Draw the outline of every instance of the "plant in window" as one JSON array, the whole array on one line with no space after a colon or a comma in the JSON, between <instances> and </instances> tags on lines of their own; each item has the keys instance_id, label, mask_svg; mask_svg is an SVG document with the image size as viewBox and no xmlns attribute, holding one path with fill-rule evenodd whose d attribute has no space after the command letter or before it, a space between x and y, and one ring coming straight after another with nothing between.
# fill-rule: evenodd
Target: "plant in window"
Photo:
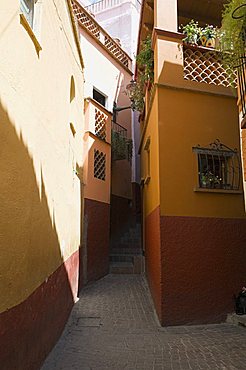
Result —
<instances>
[{"instance_id":1,"label":"plant in window","mask_svg":"<svg viewBox=\"0 0 246 370\"><path fill-rule=\"evenodd\" d=\"M200 180L202 187L211 188L209 187L214 188L218 186L220 187L220 185L222 182L222 178L221 178L217 175L213 174L211 171L207 171L205 172L199 173L200 179Z\"/></svg>"}]
</instances>

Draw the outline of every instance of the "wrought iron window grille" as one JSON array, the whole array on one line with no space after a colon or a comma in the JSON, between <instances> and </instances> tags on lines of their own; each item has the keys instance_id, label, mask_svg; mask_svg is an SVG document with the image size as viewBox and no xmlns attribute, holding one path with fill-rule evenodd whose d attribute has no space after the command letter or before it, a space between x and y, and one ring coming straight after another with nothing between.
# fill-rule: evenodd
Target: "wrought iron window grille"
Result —
<instances>
[{"instance_id":1,"label":"wrought iron window grille","mask_svg":"<svg viewBox=\"0 0 246 370\"><path fill-rule=\"evenodd\" d=\"M241 172L239 155L237 149L232 149L227 146L217 139L212 143L207 146L209 147L202 147L199 145L191 149L197 154L198 164L198 180L199 188L212 189L235 190L239 190L241 182Z\"/></svg>"}]
</instances>

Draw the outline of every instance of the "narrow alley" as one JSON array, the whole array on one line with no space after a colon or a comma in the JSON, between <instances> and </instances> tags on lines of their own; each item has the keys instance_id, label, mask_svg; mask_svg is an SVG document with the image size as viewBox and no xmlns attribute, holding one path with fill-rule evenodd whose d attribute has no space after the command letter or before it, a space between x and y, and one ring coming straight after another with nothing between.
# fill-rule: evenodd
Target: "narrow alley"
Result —
<instances>
[{"instance_id":1,"label":"narrow alley","mask_svg":"<svg viewBox=\"0 0 246 370\"><path fill-rule=\"evenodd\" d=\"M83 289L79 300L74 307L67 325L61 338L47 359L41 370L53 370L57 369L64 370L128 369L155 370L215 369L234 370L245 369L246 357L246 329L228 324L196 326L160 327L157 321L146 281L142 275L108 275L95 283L89 285Z\"/></svg>"}]
</instances>

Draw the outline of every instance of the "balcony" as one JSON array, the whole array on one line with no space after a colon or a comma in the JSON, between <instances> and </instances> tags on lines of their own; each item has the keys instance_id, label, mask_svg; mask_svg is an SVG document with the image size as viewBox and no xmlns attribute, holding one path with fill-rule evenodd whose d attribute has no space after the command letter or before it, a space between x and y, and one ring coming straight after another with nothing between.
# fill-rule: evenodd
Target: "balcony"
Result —
<instances>
[{"instance_id":1,"label":"balcony","mask_svg":"<svg viewBox=\"0 0 246 370\"><path fill-rule=\"evenodd\" d=\"M112 146L112 160L114 161L127 159L129 161L131 160L132 154L132 140L127 138L127 129L122 126L116 122L112 121L112 140L111 138Z\"/></svg>"},{"instance_id":2,"label":"balcony","mask_svg":"<svg viewBox=\"0 0 246 370\"><path fill-rule=\"evenodd\" d=\"M90 133L94 137L96 137L102 141L109 143L111 142L111 132L110 127L111 117L111 113L109 112L102 106L94 100L90 98L85 100L85 120L86 132Z\"/></svg>"},{"instance_id":3,"label":"balcony","mask_svg":"<svg viewBox=\"0 0 246 370\"><path fill-rule=\"evenodd\" d=\"M79 25L95 39L97 43L98 43L105 49L109 52L112 57L122 64L122 66L128 70L131 70L132 65L132 61L128 54L121 48L118 44L97 22L94 17L87 12L76 0L72 0L72 5L74 13Z\"/></svg>"},{"instance_id":4,"label":"balcony","mask_svg":"<svg viewBox=\"0 0 246 370\"><path fill-rule=\"evenodd\" d=\"M85 185L84 194L86 198L91 199L108 202L110 198L111 158L111 124L112 114L94 100L89 98L85 100L85 133L83 138L85 159L84 164L84 183Z\"/></svg>"},{"instance_id":5,"label":"balcony","mask_svg":"<svg viewBox=\"0 0 246 370\"><path fill-rule=\"evenodd\" d=\"M100 0L102 1L98 1L93 4L89 5L85 7L87 11L89 11L94 14L95 14L102 11L113 7L118 5L122 3L122 0Z\"/></svg>"},{"instance_id":6,"label":"balcony","mask_svg":"<svg viewBox=\"0 0 246 370\"><path fill-rule=\"evenodd\" d=\"M187 80L206 83L209 84L227 87L235 87L237 78L236 73L230 78L228 72L224 66L222 60L220 53L215 50L211 48L207 48L199 46L192 46L184 43L183 47L184 79Z\"/></svg>"}]
</instances>

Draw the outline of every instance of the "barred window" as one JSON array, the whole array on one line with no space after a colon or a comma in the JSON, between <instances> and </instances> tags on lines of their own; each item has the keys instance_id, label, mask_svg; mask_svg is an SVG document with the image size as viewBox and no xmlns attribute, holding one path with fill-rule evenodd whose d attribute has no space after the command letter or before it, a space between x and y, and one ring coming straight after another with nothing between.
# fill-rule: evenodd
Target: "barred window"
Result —
<instances>
[{"instance_id":1,"label":"barred window","mask_svg":"<svg viewBox=\"0 0 246 370\"><path fill-rule=\"evenodd\" d=\"M236 149L233 150L223 144L217 139L214 143L210 143L208 147L201 147L198 145L197 147L193 147L193 151L197 154L198 164L198 183L200 188L214 189L235 190L239 190L241 177L239 156Z\"/></svg>"}]
</instances>

